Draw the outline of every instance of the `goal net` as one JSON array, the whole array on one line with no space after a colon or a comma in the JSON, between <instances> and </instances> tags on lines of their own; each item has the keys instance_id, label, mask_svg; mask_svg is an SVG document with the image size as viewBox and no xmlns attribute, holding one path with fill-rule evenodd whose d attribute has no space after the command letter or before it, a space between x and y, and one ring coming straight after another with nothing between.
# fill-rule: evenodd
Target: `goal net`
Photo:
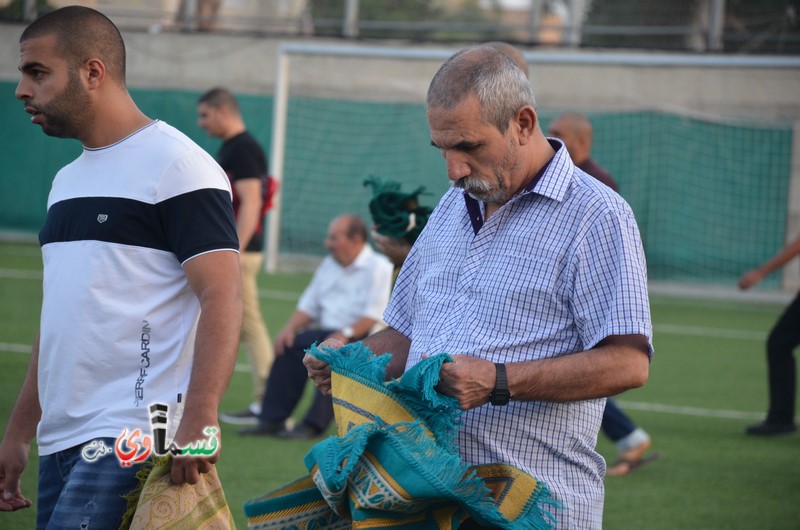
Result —
<instances>
[{"instance_id":1,"label":"goal net","mask_svg":"<svg viewBox=\"0 0 800 530\"><path fill-rule=\"evenodd\" d=\"M790 206L793 142L792 123L775 120L769 123L654 110L606 111L583 108L594 125L593 158L610 172L637 217L646 251L650 279L655 281L734 286L740 274L770 258L786 243ZM279 65L279 83L273 114L272 160L281 182L280 200L269 219L267 270L285 270L316 261L324 254L323 241L329 221L340 213L353 212L370 221L367 207L372 191L362 183L371 176L400 181L405 191L424 186L427 194L421 196L422 204L434 207L448 186L444 162L437 150L431 147L424 106L424 90L414 87L404 93L404 73L410 68L427 69L431 75L450 52L428 51L425 59L437 59L431 64L416 65L414 56L406 57L398 50L394 68L384 73L385 90L361 92L352 72L370 68L368 54L351 57L363 67L348 68L349 75L329 68L323 51L292 56ZM544 131L560 109L549 108L540 102L538 112ZM780 289L783 277L778 273L765 280L763 289Z\"/></svg>"}]
</instances>

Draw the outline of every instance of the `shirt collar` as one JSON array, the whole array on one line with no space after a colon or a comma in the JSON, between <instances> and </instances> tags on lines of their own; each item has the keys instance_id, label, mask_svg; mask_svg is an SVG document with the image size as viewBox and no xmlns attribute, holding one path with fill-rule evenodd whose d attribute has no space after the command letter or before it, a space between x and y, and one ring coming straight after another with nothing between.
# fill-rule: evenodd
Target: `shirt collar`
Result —
<instances>
[{"instance_id":1,"label":"shirt collar","mask_svg":"<svg viewBox=\"0 0 800 530\"><path fill-rule=\"evenodd\" d=\"M564 200L571 185L575 168L566 148L561 140L554 138L548 138L548 141L556 152L552 159L547 163L541 176L535 184L533 190L527 190L560 202Z\"/></svg>"},{"instance_id":2,"label":"shirt collar","mask_svg":"<svg viewBox=\"0 0 800 530\"><path fill-rule=\"evenodd\" d=\"M369 262L373 254L374 253L369 244L365 242L364 246L355 259L347 268L352 268L356 269L363 268L369 266Z\"/></svg>"},{"instance_id":3,"label":"shirt collar","mask_svg":"<svg viewBox=\"0 0 800 530\"><path fill-rule=\"evenodd\" d=\"M534 193L559 201L563 200L570 183L574 166L563 143L559 140L554 138L548 138L548 142L555 151L555 155L549 160L545 164L531 180L524 190L511 199L513 201L516 197ZM466 206L475 235L483 225L483 215L480 202L470 196L467 192L463 192Z\"/></svg>"}]
</instances>

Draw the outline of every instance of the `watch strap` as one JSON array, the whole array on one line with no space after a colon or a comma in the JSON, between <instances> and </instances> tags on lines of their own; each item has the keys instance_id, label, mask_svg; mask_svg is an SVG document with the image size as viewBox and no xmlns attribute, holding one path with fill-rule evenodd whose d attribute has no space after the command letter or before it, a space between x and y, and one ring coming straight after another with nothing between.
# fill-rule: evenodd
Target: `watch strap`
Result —
<instances>
[{"instance_id":1,"label":"watch strap","mask_svg":"<svg viewBox=\"0 0 800 530\"><path fill-rule=\"evenodd\" d=\"M496 371L496 381L494 390L490 395L490 403L494 406L502 406L507 405L511 397L508 385L507 373L505 365L501 363L495 363Z\"/></svg>"}]
</instances>

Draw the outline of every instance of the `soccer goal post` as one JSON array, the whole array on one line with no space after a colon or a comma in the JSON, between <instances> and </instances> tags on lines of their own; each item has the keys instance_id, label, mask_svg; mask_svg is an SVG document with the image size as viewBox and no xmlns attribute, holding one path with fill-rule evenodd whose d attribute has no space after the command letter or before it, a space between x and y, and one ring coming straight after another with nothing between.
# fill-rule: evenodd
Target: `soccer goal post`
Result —
<instances>
[{"instance_id":1,"label":"soccer goal post","mask_svg":"<svg viewBox=\"0 0 800 530\"><path fill-rule=\"evenodd\" d=\"M798 68L799 58L766 58L660 54L525 52L538 100L537 110L543 130L561 110L579 110L589 115L595 129L593 158L609 170L635 214L643 236L651 281L734 286L739 274L770 257L800 231L800 143L797 125L786 119L736 118L671 106L639 92L640 86L623 87L625 94L598 94L592 84L607 67L610 75L623 76L627 67L642 75L641 70L738 68L758 74L758 68ZM367 205L372 193L362 182L372 176L398 181L408 191L424 185L423 204L433 206L448 187L444 162L437 150L431 147L424 105L426 87L436 70L456 49L426 49L325 44L284 43L279 47L273 105L270 172L281 184L268 218L265 267L267 271L309 269L326 253L322 243L330 219L348 211L369 219ZM767 289L800 287L800 269L796 263L764 282ZM585 85L585 94L571 102L556 99L545 83ZM627 100L627 105L609 105L616 100ZM555 83L548 76L564 76Z\"/></svg>"},{"instance_id":2,"label":"soccer goal post","mask_svg":"<svg viewBox=\"0 0 800 530\"><path fill-rule=\"evenodd\" d=\"M349 88L354 78L340 72L335 79L329 76L325 58L331 56L349 60L353 72L364 73L364 68L352 63L369 58L396 59L402 61L426 61L432 64L439 64L452 54L453 50L436 49L424 50L408 50L391 48L296 44L283 43L277 53L270 162L272 177L278 181L279 189L267 219L265 268L268 273L278 271L282 240L291 239L284 252L294 257L288 259L289 267L311 261L321 252L320 221L348 211L365 215L367 203L357 204L331 192L341 186L341 181L370 176L363 169L345 173L332 167L330 157L340 160L348 154L340 149L326 150L322 144L329 145L333 140L339 145L344 137L358 140L360 125L346 118L350 112L363 119L370 111L396 105L394 114L408 112L418 119L422 97L419 89L402 89L399 97L396 91L386 96L396 101L383 104L376 99L378 95L366 88L356 93ZM295 174L293 178L303 178L308 186L299 186L311 194L324 194L326 198L337 202L319 204L297 195L296 199L305 204L300 210L307 222L311 216L316 229L306 237L290 230L291 234L282 233L282 223L296 220L297 204L291 208L292 212L286 212L283 203L287 156L296 162L302 162L287 152L287 134L298 141L294 146L307 142L309 149L320 154L317 163L306 157L307 175ZM298 123L307 125L314 121L308 111L319 113L316 131L287 130L290 108L290 92L298 114ZM297 64L294 76L307 79L292 90L291 82L293 61L299 63L304 59L317 62L318 66ZM388 178L394 178L397 170L387 168L382 164L375 163L373 173ZM366 192L354 185L354 189L343 194L363 201ZM329 173L325 183L315 179L320 171ZM334 115L342 116L341 122L332 121ZM320 139L321 145L312 145L315 139ZM424 119L415 123L423 127L425 123ZM358 151L357 145L347 150ZM381 73L364 76L373 78ZM307 208L317 208L313 213ZM367 107L362 109L360 101Z\"/></svg>"}]
</instances>

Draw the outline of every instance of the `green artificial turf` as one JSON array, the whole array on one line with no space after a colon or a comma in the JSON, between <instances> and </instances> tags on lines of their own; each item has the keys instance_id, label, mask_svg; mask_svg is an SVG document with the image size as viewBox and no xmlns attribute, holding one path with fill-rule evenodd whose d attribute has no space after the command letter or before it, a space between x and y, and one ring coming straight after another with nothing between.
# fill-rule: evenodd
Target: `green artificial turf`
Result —
<instances>
[{"instance_id":1,"label":"green artificial turf","mask_svg":"<svg viewBox=\"0 0 800 530\"><path fill-rule=\"evenodd\" d=\"M653 437L653 450L660 452L660 458L626 477L607 477L604 525L608 529L779 529L800 528L800 434L762 440L744 436L744 427L761 419L767 403L764 339L783 307L778 304L730 302L662 297L651 297L656 351L647 386L618 396L618 404ZM25 350L36 332L41 294L41 260L37 246L2 242L0 252L0 427L3 431L26 370L29 355ZM238 527L246 528L242 503L304 475L303 457L314 442L242 437L236 433L240 427L222 424L222 453L218 469ZM262 309L273 337L286 322L310 276L309 274L261 275ZM240 353L237 369L222 404L222 410L239 410L249 403L252 383L244 353ZM0 515L1 528L34 528L34 509ZM35 499L37 463L34 449L22 486L26 495ZM600 433L598 448L608 461L614 460L613 445ZM301 416L310 397L309 391L297 414Z\"/></svg>"}]
</instances>

